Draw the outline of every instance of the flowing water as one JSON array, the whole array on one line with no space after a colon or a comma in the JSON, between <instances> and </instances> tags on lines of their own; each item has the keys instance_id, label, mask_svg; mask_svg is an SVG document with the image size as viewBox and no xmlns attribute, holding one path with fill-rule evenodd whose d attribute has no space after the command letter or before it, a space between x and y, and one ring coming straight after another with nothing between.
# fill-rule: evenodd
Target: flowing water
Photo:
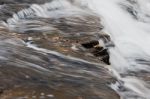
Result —
<instances>
[{"instance_id":1,"label":"flowing water","mask_svg":"<svg viewBox=\"0 0 150 99\"><path fill-rule=\"evenodd\" d=\"M120 82L118 82L112 86L122 97L124 99L149 99L150 97L150 93L149 84L148 86L149 81L147 81L147 85L143 80L142 82L142 78L135 76L141 73L139 72L150 72L149 60L150 58L150 46L149 48L150 42L150 22L149 24L150 18L150 1L148 0L89 0L88 2L88 6L94 11L99 14L100 17L102 18L105 29L104 31L110 34L114 43L115 43L115 48L110 49L110 53L111 59L110 58L112 68L115 70L114 73ZM121 91L119 87L119 86L123 86L123 87L128 90ZM142 97L137 97L140 96Z\"/></svg>"},{"instance_id":2,"label":"flowing water","mask_svg":"<svg viewBox=\"0 0 150 99\"><path fill-rule=\"evenodd\" d=\"M29 4L29 2L25 2L19 3L21 2L16 1L15 5L16 9L12 6L12 2L6 0L0 7L2 14L5 14L2 12L6 12L6 16L1 16L1 28L6 30L10 32L21 33L19 34L39 33L55 31L58 27L62 21L61 18L63 19L72 17L79 18L86 21L85 16L93 16L99 17L100 19L96 25L96 29L98 28L102 29L98 25L102 24L104 28L102 31L110 35L111 39L115 46L116 47L108 47L110 59L110 66L104 66L109 70L108 72L114 76L118 80L114 82L111 82L108 86L112 88L118 94L119 94L121 99L149 99L150 97L150 51L150 46L149 48L150 42L150 0L74 0L49 0L41 2L37 0L37 2L32 2L35 4ZM53 54L49 56L53 57L59 56L64 62L63 64L67 64L66 62L68 58L68 64L72 66L72 61L77 61L81 64L76 66L87 65L87 64L92 65L98 65L98 63L89 62L81 59L68 56L67 57L57 52L42 48L39 48L35 45L30 42L25 42L26 48L31 48L36 51L48 54ZM60 34L68 35L70 31L65 31L64 27L59 30ZM92 75L101 76L93 71L88 70L85 72L90 72ZM81 34L80 35L85 33L84 29L80 29ZM40 69L44 70L46 69L37 66L33 66ZM28 38L28 41L32 41L32 38ZM111 97L107 98L101 98L104 99L110 99ZM0 59L5 59L4 57L0 57ZM92 99L100 99L98 98L89 98ZM74 33L76 32L76 28L73 32ZM90 32L93 33L92 28ZM77 22L74 19L73 22ZM97 19L94 17L93 20ZM83 68L78 67L82 70ZM69 22L65 24L69 24L70 20ZM77 99L82 99L81 97ZM11 9L8 7L12 7ZM7 8L10 10L8 11ZM71 23L76 24L77 23Z\"/></svg>"}]
</instances>

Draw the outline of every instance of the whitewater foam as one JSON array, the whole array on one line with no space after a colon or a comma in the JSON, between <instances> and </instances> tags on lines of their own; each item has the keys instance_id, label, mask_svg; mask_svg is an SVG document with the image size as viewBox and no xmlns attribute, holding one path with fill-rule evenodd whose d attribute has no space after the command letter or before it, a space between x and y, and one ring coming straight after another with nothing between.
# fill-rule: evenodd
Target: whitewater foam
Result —
<instances>
[{"instance_id":1,"label":"whitewater foam","mask_svg":"<svg viewBox=\"0 0 150 99\"><path fill-rule=\"evenodd\" d=\"M103 22L105 32L110 34L113 42L115 43L115 48L111 48L109 51L110 53L110 60L112 68L117 72L113 73L115 75L119 81L123 82L122 86L127 89L129 90L125 92L129 94L122 94L123 91L118 92L122 97L122 99L149 99L150 89L145 86L145 85L139 78L124 76L126 77L123 77L119 74L127 74L127 72L132 71L136 72L145 71L149 72L150 68L149 64L140 63L138 60L145 60L147 61L147 63L150 58L150 46L149 48L150 43L149 24L150 19L148 15L149 13L149 4L150 2L147 0L134 0L135 2L136 3L132 3L126 0L87 0L89 8L96 12L95 13L99 14L99 15ZM131 13L122 7L122 5L131 6L134 8L131 10L136 10L136 15L138 19L135 19ZM117 88L119 84L116 84L114 88L114 85L113 87L115 90Z\"/></svg>"}]
</instances>

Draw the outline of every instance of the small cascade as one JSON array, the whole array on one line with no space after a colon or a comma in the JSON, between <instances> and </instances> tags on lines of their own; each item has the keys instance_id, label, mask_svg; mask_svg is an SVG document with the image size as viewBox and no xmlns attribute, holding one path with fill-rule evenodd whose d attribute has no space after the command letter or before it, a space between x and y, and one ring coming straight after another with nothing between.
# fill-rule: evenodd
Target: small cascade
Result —
<instances>
[{"instance_id":1,"label":"small cascade","mask_svg":"<svg viewBox=\"0 0 150 99\"><path fill-rule=\"evenodd\" d=\"M150 30L148 27L150 26L149 21L150 21L149 12L149 4L150 4L149 0L110 0L87 0L89 8L93 10L95 13L99 14L99 17L102 18L103 23L104 27L104 31L107 33L110 33L111 38L115 45L115 47L109 49L110 57L111 68L110 70L115 76L118 80L117 84L112 84L111 87L118 92L122 98L123 99L148 99L150 98L149 94L150 94L149 84L141 79L143 79L144 78L139 78L135 75L138 74L140 75L141 72L145 72L150 73L149 58L150 60L150 51L149 53L150 47L149 48L150 42L150 36L149 32Z\"/></svg>"},{"instance_id":2,"label":"small cascade","mask_svg":"<svg viewBox=\"0 0 150 99\"><path fill-rule=\"evenodd\" d=\"M2 22L3 25L11 30L22 32L24 32L28 30L52 30L50 29L52 28L48 29L48 27L51 27L50 25L42 21L43 18L44 19L50 19L54 18L55 19L62 17L77 16L79 16L83 14L88 13L87 11L83 10L78 7L72 5L71 2L66 1L68 0L53 0L55 1L51 1L51 2L39 5L40 4L33 4L28 8L22 10L14 14L13 13L13 17L6 20L6 22ZM38 25L36 24L39 23ZM40 18L41 20L39 20Z\"/></svg>"},{"instance_id":3,"label":"small cascade","mask_svg":"<svg viewBox=\"0 0 150 99\"><path fill-rule=\"evenodd\" d=\"M88 29L88 22L84 23L88 18L82 16L91 15L97 16L93 18L99 25L96 23L94 23L95 30L99 30L94 32L99 33L103 28L103 32L109 34L111 37L102 37L108 39L98 40L81 44L84 50L92 50L95 57L103 56L102 61L107 64L107 67L111 75L112 75L118 80L114 83L110 84L110 87L114 90L120 95L121 99L150 99L150 84L148 80L142 75L150 74L150 14L150 0L75 0L77 1L69 0L54 0L44 4L33 4L28 8L19 11L13 14L13 16L5 21L0 22L0 25L5 26L9 30L14 32L25 33L29 31L33 33L41 31L43 32L53 30L57 28L62 28L59 30L66 31L73 30L72 26L67 24L71 23L75 25L74 31L80 36L82 36L82 33L77 33L76 30L78 29L83 32ZM28 42L26 47L27 47L43 53L55 54L57 56L67 59L71 59L75 61L78 61L93 65L100 66L96 63L91 63L87 61L81 59L63 55L53 51L42 48L39 48ZM76 19L82 20L80 27L76 22L79 20L72 20L68 18L73 16ZM82 29L82 24L87 24L86 28ZM103 24L104 28L102 27L96 28L101 24ZM96 45L100 44L105 47L103 48ZM93 30L89 27L90 32L94 33ZM52 18L55 24L50 23ZM65 20L65 25L60 22ZM90 25L93 23L89 20ZM72 49L76 49L74 45ZM58 39L59 40L58 36L54 41ZM100 22L99 18L101 19L101 23ZM60 27L63 25L63 28ZM61 19L63 20L56 20Z\"/></svg>"}]
</instances>

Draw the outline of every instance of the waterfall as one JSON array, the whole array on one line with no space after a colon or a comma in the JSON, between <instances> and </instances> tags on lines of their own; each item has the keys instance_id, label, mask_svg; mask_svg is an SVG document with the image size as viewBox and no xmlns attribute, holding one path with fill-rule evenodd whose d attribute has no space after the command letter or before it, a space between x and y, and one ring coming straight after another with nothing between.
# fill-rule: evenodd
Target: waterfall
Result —
<instances>
[{"instance_id":1,"label":"waterfall","mask_svg":"<svg viewBox=\"0 0 150 99\"><path fill-rule=\"evenodd\" d=\"M135 76L127 74L130 73L140 73L141 71L150 72L150 65L149 67L150 59L150 29L150 25L149 21L150 21L149 13L150 1L148 0L85 0L85 2L88 2L88 7L94 11L95 13L99 14L100 18L102 18L103 24L105 28L104 30L105 32L110 34L112 39L115 44L115 48L112 48L109 50L111 59L110 58L111 65L113 69L112 73L118 78L118 82L116 84L112 84L112 86L122 97L122 99L149 99L150 97L150 90L147 83L141 80L142 79ZM133 15L137 17L133 17L133 16ZM129 10L130 7L130 12ZM120 75L119 77L117 76ZM121 90L122 87L122 92Z\"/></svg>"}]
</instances>

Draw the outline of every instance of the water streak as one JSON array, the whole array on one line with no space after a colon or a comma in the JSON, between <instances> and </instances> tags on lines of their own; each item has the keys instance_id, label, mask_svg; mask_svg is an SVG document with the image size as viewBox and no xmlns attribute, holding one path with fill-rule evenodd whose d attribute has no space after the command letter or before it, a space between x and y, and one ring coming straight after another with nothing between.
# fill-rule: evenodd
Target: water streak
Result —
<instances>
[{"instance_id":1,"label":"water streak","mask_svg":"<svg viewBox=\"0 0 150 99\"><path fill-rule=\"evenodd\" d=\"M149 48L150 42L150 13L149 15L150 1L148 0L78 0L72 4L66 0L55 0L51 2L41 5L34 4L30 6L30 8L22 10L17 13L13 15L14 16L2 24L12 30L20 29L22 31L31 30L35 30L39 29L43 30L49 29L49 25L42 26L46 23L42 23L34 19L47 18L58 18L63 16L66 17L88 13L90 8L94 12L98 14L101 19L104 26L104 32L105 32L111 35L112 40L115 44L114 48L109 49L111 66L109 68L110 72L119 80L115 84L110 85L121 97L121 99L150 99L150 90L148 87L149 85L140 78L130 75L129 72L134 73L141 73L141 71L148 72L150 73L150 46ZM35 47L29 44L28 47L35 49L40 51L47 52L47 50ZM54 52L55 55L59 53ZM60 53L59 56L63 56ZM72 58L71 56L66 58ZM85 61L83 60L77 60L80 61ZM54 53L50 51L49 53ZM84 10L88 8L88 10ZM33 25L28 25L31 24Z\"/></svg>"}]
</instances>

